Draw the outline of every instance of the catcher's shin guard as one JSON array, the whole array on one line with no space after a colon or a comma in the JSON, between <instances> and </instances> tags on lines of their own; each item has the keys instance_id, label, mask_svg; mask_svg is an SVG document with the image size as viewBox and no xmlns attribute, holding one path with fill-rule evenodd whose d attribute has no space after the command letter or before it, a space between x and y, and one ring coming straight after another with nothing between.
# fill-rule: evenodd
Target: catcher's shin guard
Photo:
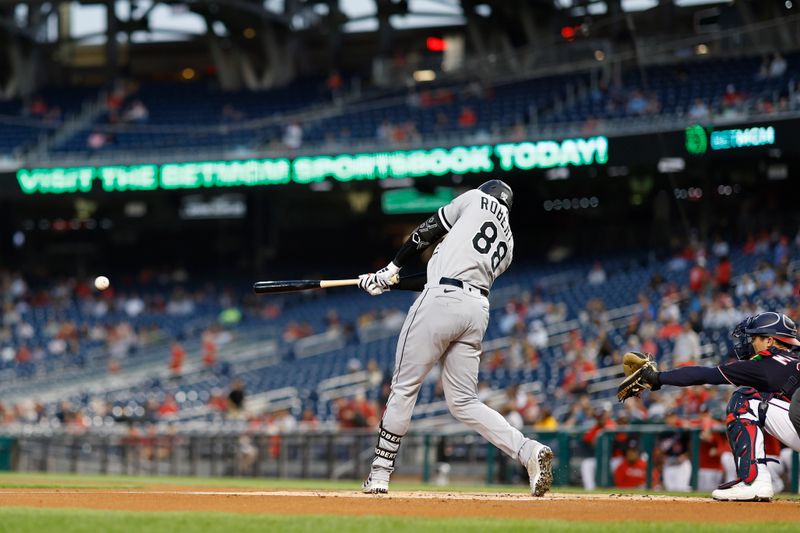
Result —
<instances>
[{"instance_id":1,"label":"catcher's shin guard","mask_svg":"<svg viewBox=\"0 0 800 533\"><path fill-rule=\"evenodd\" d=\"M763 433L758 421L758 414L753 411L749 404L750 400L761 400L760 395L753 389L743 388L734 392L728 404L727 409L726 429L729 442L736 462L739 479L747 484L753 483L758 476L758 464L766 464L767 460L765 454Z\"/></svg>"}]
</instances>

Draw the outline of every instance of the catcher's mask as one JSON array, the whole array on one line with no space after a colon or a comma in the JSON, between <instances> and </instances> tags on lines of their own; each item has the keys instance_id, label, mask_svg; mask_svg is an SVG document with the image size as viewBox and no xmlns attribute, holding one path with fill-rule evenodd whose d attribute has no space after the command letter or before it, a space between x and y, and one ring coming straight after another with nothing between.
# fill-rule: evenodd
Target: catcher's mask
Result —
<instances>
[{"instance_id":1,"label":"catcher's mask","mask_svg":"<svg viewBox=\"0 0 800 533\"><path fill-rule=\"evenodd\" d=\"M757 336L774 338L793 349L800 346L800 341L797 337L797 325L785 314L774 312L765 312L754 316L748 317L735 327L731 334L735 341L733 348L734 353L739 360L747 360L756 355L752 344L753 338Z\"/></svg>"}]
</instances>

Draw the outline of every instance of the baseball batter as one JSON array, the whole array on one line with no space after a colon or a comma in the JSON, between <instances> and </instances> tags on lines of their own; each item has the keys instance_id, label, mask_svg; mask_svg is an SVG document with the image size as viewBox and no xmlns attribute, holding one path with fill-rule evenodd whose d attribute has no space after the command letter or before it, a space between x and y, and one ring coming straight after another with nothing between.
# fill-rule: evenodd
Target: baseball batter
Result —
<instances>
[{"instance_id":1,"label":"baseball batter","mask_svg":"<svg viewBox=\"0 0 800 533\"><path fill-rule=\"evenodd\" d=\"M507 269L512 259L514 242L508 217L514 194L509 186L500 180L491 180L459 196L420 225L403 245L392 262L376 273L360 275L360 287L372 295L378 295L391 288L422 291L410 309L399 336L391 391L381 423L371 471L362 488L365 493L386 493L402 437L406 434L421 385L434 365L442 363L442 383L447 404L454 417L472 428L508 455L517 458L528 470L532 494L542 496L552 484L552 452L549 447L525 437L498 413L485 405L477 398L477 382L482 342L489 320L489 291L495 279ZM396 276L408 259L441 239L427 267L427 274L405 277L395 284Z\"/></svg>"}]
</instances>

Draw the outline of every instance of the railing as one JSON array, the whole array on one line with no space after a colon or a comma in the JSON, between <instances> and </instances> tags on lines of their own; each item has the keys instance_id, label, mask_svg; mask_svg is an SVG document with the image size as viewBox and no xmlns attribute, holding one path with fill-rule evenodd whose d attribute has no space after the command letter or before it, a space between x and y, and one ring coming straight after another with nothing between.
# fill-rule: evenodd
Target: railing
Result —
<instances>
[{"instance_id":1,"label":"railing","mask_svg":"<svg viewBox=\"0 0 800 533\"><path fill-rule=\"evenodd\" d=\"M229 429L212 433L209 429L193 432L151 431L141 435L134 433L38 434L29 430L0 436L0 466L19 471L65 472L83 474L107 474L270 477L274 478L359 479L367 474L376 437L375 430L338 430L330 429L279 434ZM525 471L516 461L504 455L473 432L413 432L404 437L398 460L398 471L404 479L416 478L424 482L484 482L488 484L525 482ZM592 458L596 461L595 482L598 487L613 487L612 454L616 435L623 432L640 440L639 450L647 460L646 488L653 488L654 456L658 441L665 434L681 434L686 437L692 470L690 486L697 491L699 466L700 430L676 428L664 425L648 424L621 427L599 433L593 450L587 450L582 439L585 429L534 432L530 435L551 447L554 452L554 482L556 486L581 485L581 462ZM788 469L791 491L797 493L800 468L797 451L792 453L791 465L783 465Z\"/></svg>"}]
</instances>

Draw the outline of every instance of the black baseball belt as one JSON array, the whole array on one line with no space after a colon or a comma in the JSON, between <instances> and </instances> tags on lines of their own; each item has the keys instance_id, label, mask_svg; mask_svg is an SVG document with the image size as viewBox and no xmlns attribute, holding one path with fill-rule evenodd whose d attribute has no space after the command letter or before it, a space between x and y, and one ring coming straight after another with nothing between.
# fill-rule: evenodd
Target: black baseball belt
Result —
<instances>
[{"instance_id":1,"label":"black baseball belt","mask_svg":"<svg viewBox=\"0 0 800 533\"><path fill-rule=\"evenodd\" d=\"M465 283L460 280L452 278L442 277L439 282L440 284L444 285L448 285L458 287L464 289ZM474 288L478 290L484 297L488 297L489 291L481 288L472 286L473 285L467 285Z\"/></svg>"}]
</instances>

